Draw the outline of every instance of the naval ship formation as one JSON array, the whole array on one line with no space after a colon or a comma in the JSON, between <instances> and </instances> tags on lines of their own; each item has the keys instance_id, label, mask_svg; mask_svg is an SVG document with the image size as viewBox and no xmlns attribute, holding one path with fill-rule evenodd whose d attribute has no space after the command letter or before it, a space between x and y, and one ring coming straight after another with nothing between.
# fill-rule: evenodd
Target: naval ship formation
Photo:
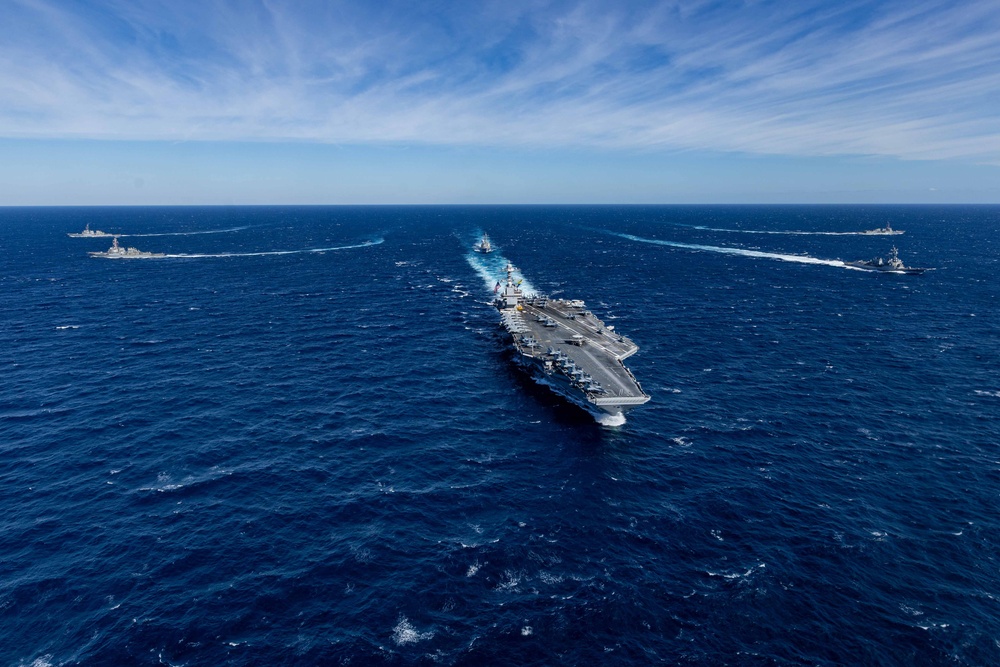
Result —
<instances>
[{"instance_id":1,"label":"naval ship formation","mask_svg":"<svg viewBox=\"0 0 1000 667\"><path fill-rule=\"evenodd\" d=\"M494 303L501 314L503 326L510 335L516 362L527 370L534 380L599 418L621 419L626 411L650 400L630 371L623 365L623 360L638 351L638 346L629 339L617 333L588 310L583 301L555 299L540 296L526 297L513 278L514 267L508 262L506 284Z\"/></svg>"}]
</instances>

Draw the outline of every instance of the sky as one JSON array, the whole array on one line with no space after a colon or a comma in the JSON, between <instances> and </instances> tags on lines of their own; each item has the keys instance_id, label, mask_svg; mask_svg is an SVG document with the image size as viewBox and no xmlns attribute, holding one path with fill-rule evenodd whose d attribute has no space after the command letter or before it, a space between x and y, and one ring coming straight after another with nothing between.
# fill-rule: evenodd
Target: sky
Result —
<instances>
[{"instance_id":1,"label":"sky","mask_svg":"<svg viewBox=\"0 0 1000 667\"><path fill-rule=\"evenodd\" d=\"M530 1L508 0L0 0L0 205L608 203L1000 203L1000 3L996 0L795 0Z\"/></svg>"}]
</instances>

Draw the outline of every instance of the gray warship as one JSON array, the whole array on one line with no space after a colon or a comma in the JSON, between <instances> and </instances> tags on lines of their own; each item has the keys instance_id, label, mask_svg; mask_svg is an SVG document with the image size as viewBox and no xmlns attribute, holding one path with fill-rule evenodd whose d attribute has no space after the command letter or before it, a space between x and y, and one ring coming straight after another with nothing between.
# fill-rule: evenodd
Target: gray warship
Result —
<instances>
[{"instance_id":1,"label":"gray warship","mask_svg":"<svg viewBox=\"0 0 1000 667\"><path fill-rule=\"evenodd\" d=\"M899 230L893 230L890 223L887 222L885 227L859 232L863 235L900 235L906 232Z\"/></svg>"},{"instance_id":2,"label":"gray warship","mask_svg":"<svg viewBox=\"0 0 1000 667\"><path fill-rule=\"evenodd\" d=\"M114 236L112 245L107 251L101 252L89 252L90 257L97 257L115 259L133 259L150 258L165 257L165 253L156 253L140 251L133 247L126 248L119 245L117 236Z\"/></svg>"},{"instance_id":3,"label":"gray warship","mask_svg":"<svg viewBox=\"0 0 1000 667\"><path fill-rule=\"evenodd\" d=\"M617 333L588 310L583 301L556 299L540 296L526 296L513 279L514 267L508 262L506 285L494 302L501 314L503 326L510 336L517 364L526 369L535 381L588 412L604 424L615 425L623 423L625 411L651 400L622 361L638 351L638 346L629 339Z\"/></svg>"},{"instance_id":4,"label":"gray warship","mask_svg":"<svg viewBox=\"0 0 1000 667\"><path fill-rule=\"evenodd\" d=\"M480 242L474 246L474 251L486 254L493 252L493 249L490 241L488 235L484 233L482 237Z\"/></svg>"},{"instance_id":5,"label":"gray warship","mask_svg":"<svg viewBox=\"0 0 1000 667\"><path fill-rule=\"evenodd\" d=\"M898 257L898 249L894 246L892 246L889 258L878 257L871 260L865 260L845 262L845 265L867 270L884 272L899 273L910 275L918 275L923 273L929 269L924 268L912 267L906 267Z\"/></svg>"},{"instance_id":6,"label":"gray warship","mask_svg":"<svg viewBox=\"0 0 1000 667\"><path fill-rule=\"evenodd\" d=\"M88 223L82 231L78 233L69 233L68 236L75 238L90 238L114 236L112 234L98 230L91 230Z\"/></svg>"}]
</instances>

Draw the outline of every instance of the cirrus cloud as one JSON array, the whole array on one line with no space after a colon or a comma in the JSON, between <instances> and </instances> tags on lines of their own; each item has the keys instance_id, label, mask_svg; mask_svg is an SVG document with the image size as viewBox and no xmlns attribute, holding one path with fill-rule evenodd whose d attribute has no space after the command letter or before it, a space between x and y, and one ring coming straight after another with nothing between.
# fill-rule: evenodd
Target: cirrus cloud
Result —
<instances>
[{"instance_id":1,"label":"cirrus cloud","mask_svg":"<svg viewBox=\"0 0 1000 667\"><path fill-rule=\"evenodd\" d=\"M293 141L360 144L383 143L535 147L578 146L636 150L708 150L784 155L878 155L912 159L956 159L1000 165L1000 67L1000 10L994 1L926 2L658 2L436 3L432 8L408 2L163 2L151 0L74 3L15 0L0 31L0 136L11 138L77 138L123 140Z\"/></svg>"}]
</instances>

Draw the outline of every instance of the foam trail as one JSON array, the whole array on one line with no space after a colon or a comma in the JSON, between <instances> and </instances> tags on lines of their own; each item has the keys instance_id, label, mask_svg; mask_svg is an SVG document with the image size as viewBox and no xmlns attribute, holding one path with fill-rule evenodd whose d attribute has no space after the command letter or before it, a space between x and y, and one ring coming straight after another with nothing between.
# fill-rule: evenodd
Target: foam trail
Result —
<instances>
[{"instance_id":1,"label":"foam trail","mask_svg":"<svg viewBox=\"0 0 1000 667\"><path fill-rule=\"evenodd\" d=\"M722 228L715 228L697 225L680 225L703 231L755 234L790 235L818 235L841 236L874 235L866 232L835 232L813 231L800 231L790 230L786 231L764 230L753 230ZM900 234L900 231L895 234Z\"/></svg>"},{"instance_id":2,"label":"foam trail","mask_svg":"<svg viewBox=\"0 0 1000 667\"><path fill-rule=\"evenodd\" d=\"M200 231L182 232L158 233L119 234L114 234L114 236L123 237L148 237L171 236L179 236L196 235L235 232L247 229L251 226L241 226L232 228Z\"/></svg>"},{"instance_id":3,"label":"foam trail","mask_svg":"<svg viewBox=\"0 0 1000 667\"><path fill-rule=\"evenodd\" d=\"M601 425L611 427L618 427L623 425L626 423L626 419L623 414L619 413L614 415L602 415L597 420Z\"/></svg>"},{"instance_id":4,"label":"foam trail","mask_svg":"<svg viewBox=\"0 0 1000 667\"><path fill-rule=\"evenodd\" d=\"M493 253L485 254L470 252L466 257L467 262L483 279L487 289L492 293L497 282L504 286L506 279L506 267L508 260L495 251ZM514 274L515 281L521 280L520 288L526 296L537 294L537 290L524 278L519 269L515 268Z\"/></svg>"},{"instance_id":5,"label":"foam trail","mask_svg":"<svg viewBox=\"0 0 1000 667\"><path fill-rule=\"evenodd\" d=\"M501 255L494 245L494 251L486 254L473 251L466 255L466 259L469 264L482 278L488 290L492 293L497 282L504 286L506 279L506 267L509 260ZM515 267L514 275L515 281L521 281L520 287L524 294L530 296L538 293L536 289L526 280L520 270ZM477 245L483 234L482 230L477 230L474 241L468 244L468 248Z\"/></svg>"},{"instance_id":6,"label":"foam trail","mask_svg":"<svg viewBox=\"0 0 1000 667\"><path fill-rule=\"evenodd\" d=\"M162 258L213 258L236 257L246 257L311 253L317 253L341 250L361 248L380 244L384 242L384 238L380 238L373 240L358 244L321 248L316 248L296 250L270 251L243 253L192 254L166 254Z\"/></svg>"},{"instance_id":7,"label":"foam trail","mask_svg":"<svg viewBox=\"0 0 1000 667\"><path fill-rule=\"evenodd\" d=\"M736 248L684 243L644 238L628 234L608 232L616 236L634 241L659 245L714 252L760 258L774 259L783 261L830 266L852 269L856 268L848 266L841 260L826 260L804 255L795 255L751 250Z\"/></svg>"}]
</instances>

